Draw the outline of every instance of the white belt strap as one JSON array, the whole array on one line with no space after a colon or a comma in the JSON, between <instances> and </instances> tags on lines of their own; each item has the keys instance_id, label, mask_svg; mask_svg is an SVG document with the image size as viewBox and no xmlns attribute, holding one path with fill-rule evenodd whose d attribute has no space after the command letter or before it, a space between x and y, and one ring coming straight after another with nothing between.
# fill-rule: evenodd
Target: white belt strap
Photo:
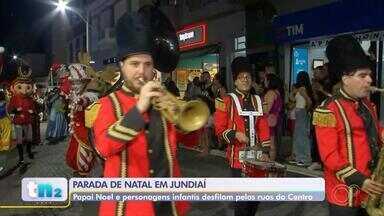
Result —
<instances>
[{"instance_id":1,"label":"white belt strap","mask_svg":"<svg viewBox=\"0 0 384 216\"><path fill-rule=\"evenodd\" d=\"M234 100L237 111L240 116L245 116L249 117L249 121L250 139L250 145L251 147L255 145L255 118L257 118L257 116L261 116L263 115L262 106L261 100L259 96L255 95L253 95L257 102L257 110L255 111L246 111L242 110L239 99L238 99L237 95L233 94L234 93L229 93L229 94L232 98Z\"/></svg>"}]
</instances>

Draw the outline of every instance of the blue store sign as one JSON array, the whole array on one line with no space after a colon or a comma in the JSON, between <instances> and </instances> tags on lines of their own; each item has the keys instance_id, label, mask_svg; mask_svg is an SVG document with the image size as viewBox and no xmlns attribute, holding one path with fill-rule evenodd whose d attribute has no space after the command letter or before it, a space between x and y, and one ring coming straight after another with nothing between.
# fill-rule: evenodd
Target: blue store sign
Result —
<instances>
[{"instance_id":1,"label":"blue store sign","mask_svg":"<svg viewBox=\"0 0 384 216\"><path fill-rule=\"evenodd\" d=\"M349 32L366 31L372 31L384 28L384 0L342 0L325 5L319 7L277 17L273 22L275 37L276 42L288 42L300 40L327 35L332 35Z\"/></svg>"}]
</instances>

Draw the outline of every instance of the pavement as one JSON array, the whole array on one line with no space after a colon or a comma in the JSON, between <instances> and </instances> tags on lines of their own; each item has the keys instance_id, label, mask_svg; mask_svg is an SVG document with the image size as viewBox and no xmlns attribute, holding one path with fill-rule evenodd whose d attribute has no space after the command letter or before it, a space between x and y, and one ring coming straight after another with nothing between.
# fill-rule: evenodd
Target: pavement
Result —
<instances>
[{"instance_id":1,"label":"pavement","mask_svg":"<svg viewBox=\"0 0 384 216\"><path fill-rule=\"evenodd\" d=\"M16 166L17 162L17 151L15 150L8 153L7 169L0 173L0 212L0 216L65 216L97 215L98 202L88 202L84 203L78 202L74 202L69 208L63 209L53 208L55 209L4 209L1 206L12 205L26 205L21 200L21 180L25 177L64 177L68 179L72 177L72 172L65 163L65 154L67 147L67 142L63 141L55 145L40 145L35 147L32 151L36 152L35 159L31 160L27 159L27 165L22 169ZM188 177L230 177L230 173L226 162L221 153L211 151L210 154L204 156L197 152L182 148L179 151L179 160L182 170L183 176ZM255 216L273 216L277 215L288 216L309 216L313 215L320 216L328 216L326 202L262 202L259 206L258 211ZM233 216L233 211L232 202L193 202L191 210L187 216ZM97 166L91 176L101 176L101 167ZM287 177L302 177L303 175L293 172L289 172ZM42 124L42 131L44 131L46 125ZM297 170L293 167L288 170Z\"/></svg>"},{"instance_id":2,"label":"pavement","mask_svg":"<svg viewBox=\"0 0 384 216\"><path fill-rule=\"evenodd\" d=\"M286 166L288 174L289 173L293 173L299 175L297 176L314 177L323 177L323 171L319 170L311 170L304 167L301 167L289 164L290 163L282 163ZM214 150L210 150L209 154L223 158L225 158L225 152L220 150L212 149Z\"/></svg>"},{"instance_id":3,"label":"pavement","mask_svg":"<svg viewBox=\"0 0 384 216\"><path fill-rule=\"evenodd\" d=\"M210 150L210 156L201 158L201 161L196 160L196 156L200 154L193 151L187 150L180 154L188 158L182 158L181 162L185 176L189 176L194 173L191 177L197 176L216 177L231 177L227 165L224 152L216 150ZM259 204L257 212L255 216L328 216L327 202L263 202ZM192 209L188 216L232 216L234 215L232 203L226 202L194 202L192 205ZM301 167L285 164L287 167L287 177L322 177L322 171L312 171ZM200 170L193 168L201 164ZM191 163L192 160L196 163Z\"/></svg>"}]
</instances>

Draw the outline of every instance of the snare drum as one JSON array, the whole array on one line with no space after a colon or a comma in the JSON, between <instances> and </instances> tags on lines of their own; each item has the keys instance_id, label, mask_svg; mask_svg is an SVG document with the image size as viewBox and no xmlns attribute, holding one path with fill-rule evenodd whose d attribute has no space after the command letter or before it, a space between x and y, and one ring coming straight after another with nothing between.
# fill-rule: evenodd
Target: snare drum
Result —
<instances>
[{"instance_id":1,"label":"snare drum","mask_svg":"<svg viewBox=\"0 0 384 216\"><path fill-rule=\"evenodd\" d=\"M242 164L243 168L242 170L246 177L284 177L286 174L286 166L276 162L267 162L252 160L244 160Z\"/></svg>"},{"instance_id":2,"label":"snare drum","mask_svg":"<svg viewBox=\"0 0 384 216\"><path fill-rule=\"evenodd\" d=\"M248 148L244 148L239 151L239 160L242 164L243 161L250 160L256 160L260 159L262 155L262 151L260 150Z\"/></svg>"}]
</instances>

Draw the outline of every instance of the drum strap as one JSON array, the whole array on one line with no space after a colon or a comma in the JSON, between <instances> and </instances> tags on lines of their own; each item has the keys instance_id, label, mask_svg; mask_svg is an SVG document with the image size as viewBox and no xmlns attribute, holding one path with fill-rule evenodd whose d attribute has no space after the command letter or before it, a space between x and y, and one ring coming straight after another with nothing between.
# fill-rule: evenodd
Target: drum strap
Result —
<instances>
[{"instance_id":1,"label":"drum strap","mask_svg":"<svg viewBox=\"0 0 384 216\"><path fill-rule=\"evenodd\" d=\"M241 106L240 103L239 98L233 93L229 93L229 94L232 98L235 104L237 111L240 116L244 116L249 118L250 141L250 145L252 148L255 144L255 136L256 138L255 129L255 124L257 116L261 116L263 115L262 106L261 100L259 96L255 95L252 96L256 99L257 105L257 110L255 111L244 111Z\"/></svg>"}]
</instances>

